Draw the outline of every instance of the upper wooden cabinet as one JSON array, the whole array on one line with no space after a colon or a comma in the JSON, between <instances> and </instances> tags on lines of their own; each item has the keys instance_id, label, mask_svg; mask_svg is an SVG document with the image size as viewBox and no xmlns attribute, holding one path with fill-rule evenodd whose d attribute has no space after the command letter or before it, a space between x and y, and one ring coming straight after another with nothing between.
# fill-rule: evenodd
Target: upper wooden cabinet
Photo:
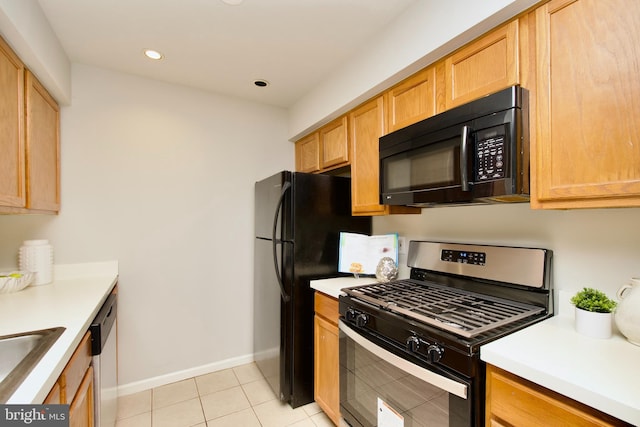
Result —
<instances>
[{"instance_id":1,"label":"upper wooden cabinet","mask_svg":"<svg viewBox=\"0 0 640 427\"><path fill-rule=\"evenodd\" d=\"M383 134L389 133L407 126L434 115L442 110L443 106L438 106L437 88L442 86L437 84L438 76L442 76L442 64L438 64L427 68L417 73L390 89L384 94L386 105L388 106L387 117L388 128Z\"/></svg>"},{"instance_id":2,"label":"upper wooden cabinet","mask_svg":"<svg viewBox=\"0 0 640 427\"><path fill-rule=\"evenodd\" d=\"M0 110L2 114L0 125L0 149L2 153L0 157L0 213L58 213L60 206L60 180L59 106L31 73L25 69L21 61L4 41L0 38Z\"/></svg>"},{"instance_id":3,"label":"upper wooden cabinet","mask_svg":"<svg viewBox=\"0 0 640 427\"><path fill-rule=\"evenodd\" d=\"M28 209L58 212L60 207L60 171L59 106L35 77L27 70L26 75L26 148L27 204Z\"/></svg>"},{"instance_id":4,"label":"upper wooden cabinet","mask_svg":"<svg viewBox=\"0 0 640 427\"><path fill-rule=\"evenodd\" d=\"M620 0L601 1L597 0L554 0L535 10L536 38L535 42L536 96L532 98L532 135L532 208L579 208L640 206L640 90L640 26L640 2Z\"/></svg>"},{"instance_id":5,"label":"upper wooden cabinet","mask_svg":"<svg viewBox=\"0 0 640 427\"><path fill-rule=\"evenodd\" d=\"M7 44L0 37L0 109L2 115L0 123L0 162L0 206L7 207L22 208L26 207L24 128L24 65Z\"/></svg>"},{"instance_id":6,"label":"upper wooden cabinet","mask_svg":"<svg viewBox=\"0 0 640 427\"><path fill-rule=\"evenodd\" d=\"M346 114L322 127L317 131L296 142L295 153L296 151L296 171L312 173L325 171L348 165L350 160L350 146L348 138L348 119Z\"/></svg>"},{"instance_id":7,"label":"upper wooden cabinet","mask_svg":"<svg viewBox=\"0 0 640 427\"><path fill-rule=\"evenodd\" d=\"M296 166L296 171L301 172L313 173L320 170L320 150L319 133L315 132L296 142L295 148Z\"/></svg>"},{"instance_id":8,"label":"upper wooden cabinet","mask_svg":"<svg viewBox=\"0 0 640 427\"><path fill-rule=\"evenodd\" d=\"M383 215L393 213L419 213L421 209L399 206L380 205L379 200L380 196L379 183L379 137L385 134L385 103L382 95L354 109L349 115L350 128L351 132L350 136L352 149L351 163L352 211L353 215Z\"/></svg>"},{"instance_id":9,"label":"upper wooden cabinet","mask_svg":"<svg viewBox=\"0 0 640 427\"><path fill-rule=\"evenodd\" d=\"M324 126L319 130L319 134L321 155L321 169L326 169L338 166L346 165L349 161L350 152L348 136L348 123L347 114L341 117Z\"/></svg>"},{"instance_id":10,"label":"upper wooden cabinet","mask_svg":"<svg viewBox=\"0 0 640 427\"><path fill-rule=\"evenodd\" d=\"M518 39L519 29L519 23L516 19L494 30L455 52L445 59L445 108L449 109L515 84L519 82L519 43Z\"/></svg>"}]
</instances>

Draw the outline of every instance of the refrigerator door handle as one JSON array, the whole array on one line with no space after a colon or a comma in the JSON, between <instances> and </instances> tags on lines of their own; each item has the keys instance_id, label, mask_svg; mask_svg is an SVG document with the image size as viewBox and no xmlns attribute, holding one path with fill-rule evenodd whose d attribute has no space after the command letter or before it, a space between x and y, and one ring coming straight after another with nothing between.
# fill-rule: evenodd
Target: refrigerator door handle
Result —
<instances>
[{"instance_id":1,"label":"refrigerator door handle","mask_svg":"<svg viewBox=\"0 0 640 427\"><path fill-rule=\"evenodd\" d=\"M286 293L279 266L278 262L277 253L277 245L282 244L282 240L277 238L276 234L279 214L281 210L286 192L291 188L291 183L287 181L283 185L278 203L276 209L273 224L272 235L273 255L275 271L279 286L282 298L286 302L290 301L290 296Z\"/></svg>"}]
</instances>

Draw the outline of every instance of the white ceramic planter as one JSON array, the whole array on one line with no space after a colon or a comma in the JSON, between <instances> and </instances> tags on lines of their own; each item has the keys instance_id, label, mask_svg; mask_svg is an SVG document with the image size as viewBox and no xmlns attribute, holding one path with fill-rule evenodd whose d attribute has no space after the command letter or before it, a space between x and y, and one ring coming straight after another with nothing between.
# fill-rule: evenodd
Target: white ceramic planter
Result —
<instances>
[{"instance_id":1,"label":"white ceramic planter","mask_svg":"<svg viewBox=\"0 0 640 427\"><path fill-rule=\"evenodd\" d=\"M612 333L612 324L613 318L612 313L604 313L592 312L575 307L575 328L578 333L594 338L603 339L607 339L611 337Z\"/></svg>"}]
</instances>

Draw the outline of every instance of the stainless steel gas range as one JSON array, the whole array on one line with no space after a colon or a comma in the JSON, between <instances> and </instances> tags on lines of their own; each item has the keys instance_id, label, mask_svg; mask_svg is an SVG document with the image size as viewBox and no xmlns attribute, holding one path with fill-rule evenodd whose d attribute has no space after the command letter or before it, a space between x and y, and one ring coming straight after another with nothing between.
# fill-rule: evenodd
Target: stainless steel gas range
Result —
<instances>
[{"instance_id":1,"label":"stainless steel gas range","mask_svg":"<svg viewBox=\"0 0 640 427\"><path fill-rule=\"evenodd\" d=\"M410 241L407 266L411 267L410 279L344 289L339 299L340 321L340 396L342 417L352 426L406 427L429 426L484 426L485 365L480 359L480 349L482 345L551 316L553 312L551 277L552 251L543 249L419 241Z\"/></svg>"}]
</instances>

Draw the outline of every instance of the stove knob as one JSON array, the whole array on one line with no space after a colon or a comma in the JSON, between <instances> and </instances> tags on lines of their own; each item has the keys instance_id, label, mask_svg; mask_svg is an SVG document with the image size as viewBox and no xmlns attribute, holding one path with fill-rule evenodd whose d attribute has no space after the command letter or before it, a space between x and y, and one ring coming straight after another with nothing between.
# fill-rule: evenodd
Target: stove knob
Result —
<instances>
[{"instance_id":1,"label":"stove knob","mask_svg":"<svg viewBox=\"0 0 640 427\"><path fill-rule=\"evenodd\" d=\"M355 319L357 315L357 313L353 308L349 308L345 313L345 318L346 320L351 322L355 321Z\"/></svg>"},{"instance_id":2,"label":"stove knob","mask_svg":"<svg viewBox=\"0 0 640 427\"><path fill-rule=\"evenodd\" d=\"M419 338L415 336L412 336L406 339L406 349L411 352L417 352L420 346L420 342Z\"/></svg>"},{"instance_id":3,"label":"stove knob","mask_svg":"<svg viewBox=\"0 0 640 427\"><path fill-rule=\"evenodd\" d=\"M368 322L369 319L367 315L363 313L361 313L355 318L356 326L361 327L365 326Z\"/></svg>"},{"instance_id":4,"label":"stove knob","mask_svg":"<svg viewBox=\"0 0 640 427\"><path fill-rule=\"evenodd\" d=\"M429 359L432 363L435 363L440 361L444 351L442 348L435 344L431 344L427 349L427 355Z\"/></svg>"}]
</instances>

